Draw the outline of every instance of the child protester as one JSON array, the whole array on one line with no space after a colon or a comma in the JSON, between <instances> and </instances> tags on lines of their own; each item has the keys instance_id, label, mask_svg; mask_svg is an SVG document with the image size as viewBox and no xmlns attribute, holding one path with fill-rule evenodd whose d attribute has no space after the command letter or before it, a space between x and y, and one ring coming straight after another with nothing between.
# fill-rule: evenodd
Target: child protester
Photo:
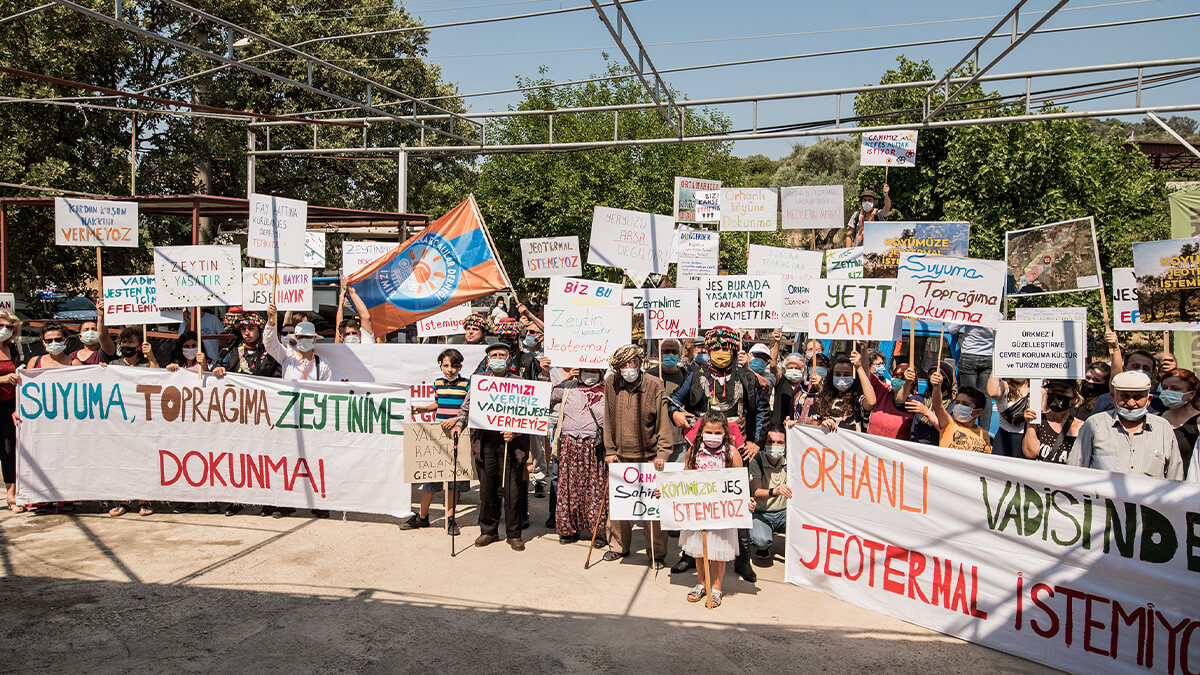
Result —
<instances>
[{"instance_id":1,"label":"child protester","mask_svg":"<svg viewBox=\"0 0 1200 675\"><path fill-rule=\"evenodd\" d=\"M937 416L940 429L940 447L951 448L991 454L992 450L991 437L978 423L986 402L985 394L973 386L960 387L954 403L949 410L943 407L941 385L944 378L939 368L929 374L929 382L931 386L931 405Z\"/></svg>"},{"instance_id":2,"label":"child protester","mask_svg":"<svg viewBox=\"0 0 1200 675\"><path fill-rule=\"evenodd\" d=\"M705 598L705 574L711 573L711 600L714 608L721 604L724 572L728 561L734 560L738 553L737 529L732 528L708 531L686 530L681 533L679 543L684 552L699 561L707 554L711 572L703 569L703 565L697 565L698 583L687 593L687 601L694 603L699 602ZM740 453L734 451L725 414L711 409L703 418L700 430L696 435L686 455L684 469L705 471L729 468L741 468L743 464ZM707 552L705 548L705 536L707 536Z\"/></svg>"},{"instance_id":3,"label":"child protester","mask_svg":"<svg viewBox=\"0 0 1200 675\"><path fill-rule=\"evenodd\" d=\"M443 377L434 379L435 402L422 406L413 406L413 413L435 412L435 419L447 433L453 429L455 420L469 388L469 380L460 375L464 357L458 350L452 348L441 351L438 360ZM419 512L400 525L401 530L417 529L430 526L429 513L435 495L443 489L443 482L426 482L421 484L421 499ZM448 482L449 490L446 515L448 535L457 536L461 531L454 516L459 495L469 490L471 483L467 480Z\"/></svg>"}]
</instances>

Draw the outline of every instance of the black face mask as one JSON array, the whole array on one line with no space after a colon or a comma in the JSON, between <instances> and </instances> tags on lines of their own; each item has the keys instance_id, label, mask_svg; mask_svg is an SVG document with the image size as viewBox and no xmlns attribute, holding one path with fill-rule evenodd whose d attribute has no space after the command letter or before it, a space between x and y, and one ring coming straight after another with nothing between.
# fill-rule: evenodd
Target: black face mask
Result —
<instances>
[{"instance_id":1,"label":"black face mask","mask_svg":"<svg viewBox=\"0 0 1200 675\"><path fill-rule=\"evenodd\" d=\"M1069 396L1061 394L1049 394L1047 398L1047 406L1050 411L1055 412L1062 412L1070 409L1073 402L1073 398Z\"/></svg>"},{"instance_id":2,"label":"black face mask","mask_svg":"<svg viewBox=\"0 0 1200 675\"><path fill-rule=\"evenodd\" d=\"M125 358L129 358L137 355L141 350L137 347L120 346L120 352L121 356Z\"/></svg>"},{"instance_id":3,"label":"black face mask","mask_svg":"<svg viewBox=\"0 0 1200 675\"><path fill-rule=\"evenodd\" d=\"M1103 384L1084 381L1081 386L1081 391L1085 398L1091 398L1099 396L1107 392L1107 386Z\"/></svg>"}]
</instances>

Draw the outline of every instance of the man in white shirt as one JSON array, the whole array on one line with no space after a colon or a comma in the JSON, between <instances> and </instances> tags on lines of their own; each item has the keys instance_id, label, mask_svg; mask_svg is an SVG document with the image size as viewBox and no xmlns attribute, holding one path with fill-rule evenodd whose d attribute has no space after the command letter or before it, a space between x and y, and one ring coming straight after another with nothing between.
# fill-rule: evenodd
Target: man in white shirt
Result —
<instances>
[{"instance_id":1,"label":"man in white shirt","mask_svg":"<svg viewBox=\"0 0 1200 675\"><path fill-rule=\"evenodd\" d=\"M329 381L332 377L331 368L314 351L317 334L314 326L311 322L303 321L297 324L293 333L288 339L289 345L283 344L279 339L276 323L277 314L275 304L268 305L267 323L263 336L263 342L268 354L280 364L282 371L282 378L289 380L314 380Z\"/></svg>"}]
</instances>

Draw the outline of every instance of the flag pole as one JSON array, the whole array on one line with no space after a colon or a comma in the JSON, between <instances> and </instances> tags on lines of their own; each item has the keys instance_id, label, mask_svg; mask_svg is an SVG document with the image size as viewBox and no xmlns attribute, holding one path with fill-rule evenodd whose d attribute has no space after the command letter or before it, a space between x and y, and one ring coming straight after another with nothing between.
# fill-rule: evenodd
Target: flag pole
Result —
<instances>
[{"instance_id":1,"label":"flag pole","mask_svg":"<svg viewBox=\"0 0 1200 675\"><path fill-rule=\"evenodd\" d=\"M468 198L472 206L472 208L479 222L493 256L508 288L519 302L518 296L505 267L503 260L498 253L498 249L496 246L476 201L473 193L469 193Z\"/></svg>"}]
</instances>

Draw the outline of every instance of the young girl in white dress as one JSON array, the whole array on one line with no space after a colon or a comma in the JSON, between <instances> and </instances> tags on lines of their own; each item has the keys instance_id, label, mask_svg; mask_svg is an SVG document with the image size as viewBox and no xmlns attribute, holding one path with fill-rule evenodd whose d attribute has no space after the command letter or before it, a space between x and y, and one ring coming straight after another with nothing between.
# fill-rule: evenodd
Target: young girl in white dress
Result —
<instances>
[{"instance_id":1,"label":"young girl in white dress","mask_svg":"<svg viewBox=\"0 0 1200 675\"><path fill-rule=\"evenodd\" d=\"M728 468L741 468L743 464L740 454L733 449L725 415L716 411L710 411L703 417L703 422L686 455L685 470L718 470ZM734 560L738 552L737 529L707 530L707 556L711 567L712 604L714 608L721 603L723 578L727 561ZM684 530L680 536L680 545L684 552L694 557L699 563L704 555L704 534L699 530ZM698 583L686 595L689 602L699 602L705 598L705 571L703 564L697 564Z\"/></svg>"}]
</instances>

